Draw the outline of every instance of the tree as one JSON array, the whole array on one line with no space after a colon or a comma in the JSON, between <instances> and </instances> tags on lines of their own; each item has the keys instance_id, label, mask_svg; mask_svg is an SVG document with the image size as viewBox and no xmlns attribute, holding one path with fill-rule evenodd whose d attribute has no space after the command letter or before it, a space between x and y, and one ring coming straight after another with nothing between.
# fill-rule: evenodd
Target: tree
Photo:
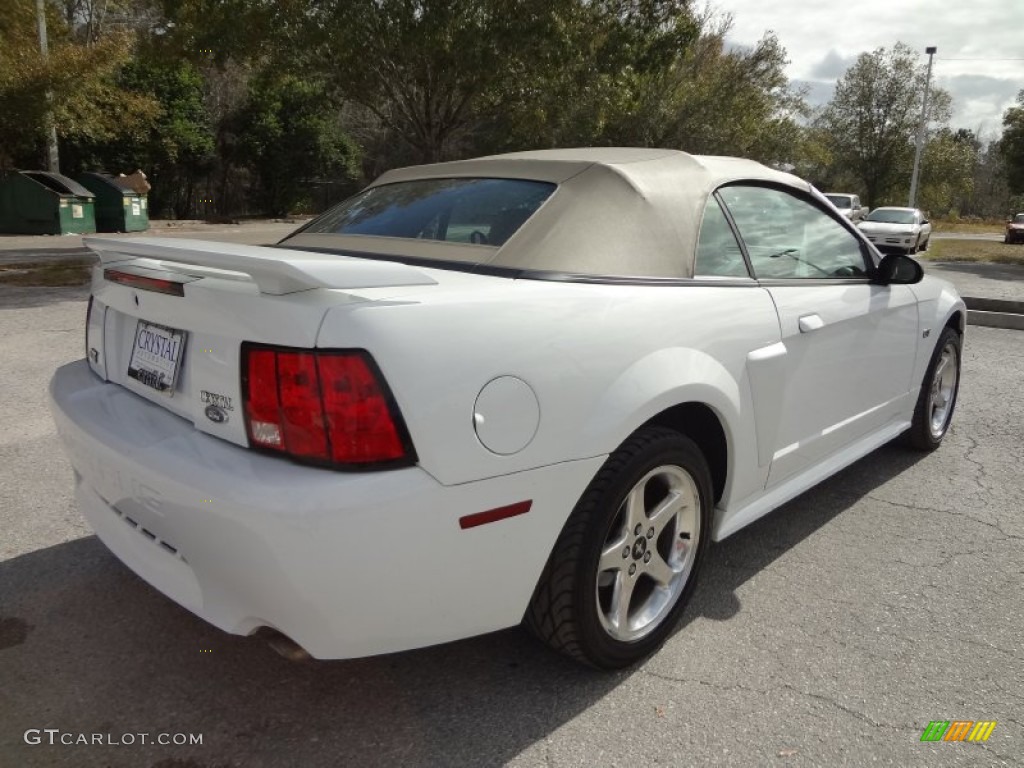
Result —
<instances>
[{"instance_id":1,"label":"tree","mask_svg":"<svg viewBox=\"0 0 1024 768\"><path fill-rule=\"evenodd\" d=\"M155 112L143 125L131 124L102 137L82 137L66 144L64 154L68 168L82 170L100 169L129 172L140 167L146 172L153 188L150 194L151 216L169 214L183 219L192 215L198 193L197 184L214 165L214 133L204 100L205 81L196 67L185 61L137 58L118 72L116 83L121 93L150 101L157 106Z\"/></svg>"},{"instance_id":2,"label":"tree","mask_svg":"<svg viewBox=\"0 0 1024 768\"><path fill-rule=\"evenodd\" d=\"M35 3L30 0L10 0L0 18L0 126L0 165L35 165L41 159L48 123L52 120L60 137L67 139L104 140L144 123L156 113L158 107L152 100L140 94L124 91L117 86L116 73L132 54L131 38L123 33L113 34L93 45L80 44L71 39L70 31L53 9L48 7L48 24L50 31L50 52L46 59L41 55L36 30Z\"/></svg>"},{"instance_id":3,"label":"tree","mask_svg":"<svg viewBox=\"0 0 1024 768\"><path fill-rule=\"evenodd\" d=\"M1017 94L1017 106L1008 108L1003 117L1003 133L999 143L999 152L1004 162L1007 182L1011 192L1019 195L1024 194L1024 88Z\"/></svg>"},{"instance_id":4,"label":"tree","mask_svg":"<svg viewBox=\"0 0 1024 768\"><path fill-rule=\"evenodd\" d=\"M773 34L767 34L752 48L726 48L726 38L733 22L730 16L715 18L707 16L700 19L701 35L691 49L681 52L670 72L671 88L664 96L657 89L653 95L654 100L665 99L673 112L663 132L653 138L656 145L677 147L693 153L735 155L778 164L792 161L797 151L801 131L795 118L807 114L802 92L792 90L784 71L788 62L785 50Z\"/></svg>"},{"instance_id":5,"label":"tree","mask_svg":"<svg viewBox=\"0 0 1024 768\"><path fill-rule=\"evenodd\" d=\"M655 69L691 40L693 32L684 0L419 0L334 0L313 21L320 40L315 60L322 63L326 80L341 98L364 107L384 127L412 146L417 162L430 162L461 153L458 148L475 145L473 133L486 134L491 145L504 143L498 134L502 123L512 135L529 135L524 126L541 123L558 135L570 134L569 124L582 136L595 133L629 96L629 79Z\"/></svg>"},{"instance_id":6,"label":"tree","mask_svg":"<svg viewBox=\"0 0 1024 768\"><path fill-rule=\"evenodd\" d=\"M910 175L926 72L918 54L904 43L898 43L891 49L880 48L870 53L863 53L837 83L834 96L817 120L817 126L828 138L830 151L836 164L858 182L867 204L873 208L889 197ZM946 91L932 87L926 122L946 123L949 119L951 98Z\"/></svg>"},{"instance_id":7,"label":"tree","mask_svg":"<svg viewBox=\"0 0 1024 768\"><path fill-rule=\"evenodd\" d=\"M358 175L358 149L339 124L337 113L323 98L320 84L291 75L257 77L251 85L248 101L233 118L239 143L238 158L249 164L258 183L257 203L264 212L284 216L310 197L310 183L339 180L342 184L349 183Z\"/></svg>"},{"instance_id":8,"label":"tree","mask_svg":"<svg viewBox=\"0 0 1024 768\"><path fill-rule=\"evenodd\" d=\"M924 149L921 166L921 183L918 205L934 216L959 215L965 204L970 200L973 189L975 168L978 161L981 144L970 130L960 129L955 132L943 127L930 137Z\"/></svg>"}]
</instances>

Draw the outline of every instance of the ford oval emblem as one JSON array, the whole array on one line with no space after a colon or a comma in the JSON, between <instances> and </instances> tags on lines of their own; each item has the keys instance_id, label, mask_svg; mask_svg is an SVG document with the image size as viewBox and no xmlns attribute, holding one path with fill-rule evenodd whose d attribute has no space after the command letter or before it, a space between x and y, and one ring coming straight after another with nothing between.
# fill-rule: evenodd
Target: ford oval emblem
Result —
<instances>
[{"instance_id":1,"label":"ford oval emblem","mask_svg":"<svg viewBox=\"0 0 1024 768\"><path fill-rule=\"evenodd\" d=\"M207 418L215 423L220 424L227 422L228 416L226 412L217 406L213 405L208 405L205 410L205 414Z\"/></svg>"}]
</instances>

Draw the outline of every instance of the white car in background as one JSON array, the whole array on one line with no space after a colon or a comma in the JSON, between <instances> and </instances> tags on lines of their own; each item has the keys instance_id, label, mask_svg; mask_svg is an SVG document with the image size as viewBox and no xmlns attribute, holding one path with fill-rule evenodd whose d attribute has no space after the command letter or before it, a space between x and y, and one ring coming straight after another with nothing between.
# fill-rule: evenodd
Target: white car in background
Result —
<instances>
[{"instance_id":1,"label":"white car in background","mask_svg":"<svg viewBox=\"0 0 1024 768\"><path fill-rule=\"evenodd\" d=\"M104 543L136 573L177 602L229 633L269 632L280 646L322 658L348 658L417 648L525 623L555 649L604 669L631 664L659 647L678 621L712 541L723 539L900 434L919 449L935 449L947 432L956 402L966 309L953 288L904 255L881 256L811 185L752 161L649 149L581 149L529 152L391 171L273 247L152 238L87 240L99 255L86 322L86 359L59 368L50 385L53 413L73 467L77 504ZM784 219L785 226L765 227L763 211Z\"/></svg>"},{"instance_id":2,"label":"white car in background","mask_svg":"<svg viewBox=\"0 0 1024 768\"><path fill-rule=\"evenodd\" d=\"M928 249L930 243L931 225L925 215L920 209L903 207L879 207L870 212L858 226L864 235L877 247L884 252L889 251L898 251L911 254Z\"/></svg>"},{"instance_id":3,"label":"white car in background","mask_svg":"<svg viewBox=\"0 0 1024 768\"><path fill-rule=\"evenodd\" d=\"M1024 213L1018 213L1007 221L1005 230L1004 243L1009 244L1024 242Z\"/></svg>"},{"instance_id":4,"label":"white car in background","mask_svg":"<svg viewBox=\"0 0 1024 768\"><path fill-rule=\"evenodd\" d=\"M868 211L868 207L862 206L858 196L846 193L825 193L825 197L834 205L839 212L847 218L856 223L864 218Z\"/></svg>"}]
</instances>

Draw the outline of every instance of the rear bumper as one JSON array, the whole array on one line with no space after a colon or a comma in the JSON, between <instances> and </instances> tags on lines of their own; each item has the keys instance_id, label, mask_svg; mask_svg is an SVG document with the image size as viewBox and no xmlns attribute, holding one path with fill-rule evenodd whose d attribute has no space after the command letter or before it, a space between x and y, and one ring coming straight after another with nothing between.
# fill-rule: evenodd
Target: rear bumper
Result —
<instances>
[{"instance_id":1,"label":"rear bumper","mask_svg":"<svg viewBox=\"0 0 1024 768\"><path fill-rule=\"evenodd\" d=\"M497 630L519 623L551 547L573 506L602 463L601 456L455 486L443 486L418 467L383 472L348 474L303 466L252 452L197 431L186 421L116 385L103 382L81 361L58 368L49 386L56 425L75 471L76 499L84 516L108 548L143 579L194 613L227 632L245 635L264 625L284 632L317 658L348 658L415 648ZM528 499L534 504L527 514L462 531L459 517Z\"/></svg>"}]
</instances>

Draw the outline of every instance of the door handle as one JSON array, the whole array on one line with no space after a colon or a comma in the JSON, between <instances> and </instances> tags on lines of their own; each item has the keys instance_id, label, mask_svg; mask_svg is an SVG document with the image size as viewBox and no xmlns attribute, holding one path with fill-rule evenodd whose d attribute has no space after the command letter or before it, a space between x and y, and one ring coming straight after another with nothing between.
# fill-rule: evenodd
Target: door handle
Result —
<instances>
[{"instance_id":1,"label":"door handle","mask_svg":"<svg viewBox=\"0 0 1024 768\"><path fill-rule=\"evenodd\" d=\"M798 325L801 333L805 333L821 329L826 324L818 314L810 314L799 317Z\"/></svg>"}]
</instances>

